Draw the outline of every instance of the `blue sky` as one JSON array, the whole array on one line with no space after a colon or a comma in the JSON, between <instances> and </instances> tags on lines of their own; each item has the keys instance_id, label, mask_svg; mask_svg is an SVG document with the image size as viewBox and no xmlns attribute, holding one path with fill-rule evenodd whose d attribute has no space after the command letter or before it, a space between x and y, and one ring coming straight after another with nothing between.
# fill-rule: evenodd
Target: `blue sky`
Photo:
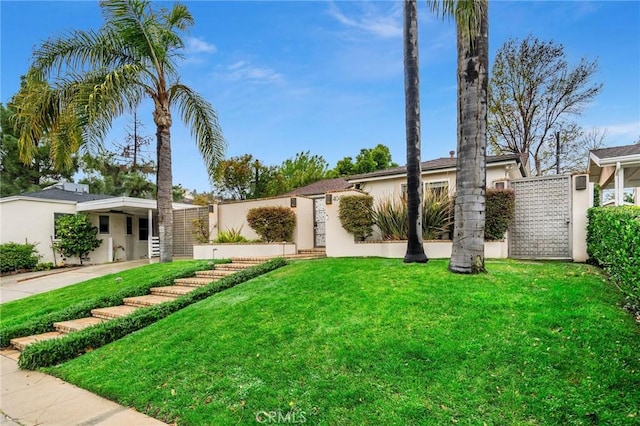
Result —
<instances>
[{"instance_id":1,"label":"blue sky","mask_svg":"<svg viewBox=\"0 0 640 426\"><path fill-rule=\"evenodd\" d=\"M181 80L205 96L215 106L228 146L227 157L251 153L267 164L277 164L303 150L324 156L332 168L343 156L355 156L361 148L384 144L390 147L394 161L405 164L404 99L402 57L402 2L396 1L186 1L196 23L185 38L188 50L180 66ZM598 59L600 68L595 80L605 84L602 92L577 121L585 128L606 128L608 146L630 144L640 137L640 2L635 1L490 1L490 63L499 47L509 38L523 38L530 35L564 44L569 62L575 64L583 57ZM419 2L422 130L422 156L425 160L445 156L456 147L456 46L453 22L444 22L429 13L426 2ZM4 103L19 89L19 77L26 72L33 48L47 38L72 29L100 28L103 19L95 1L0 1L1 24L0 101ZM176 116L172 130L174 183L200 191L211 190L207 174L191 136ZM106 144L122 141L130 116L116 121ZM150 105L143 105L139 111L147 135L155 135Z\"/></svg>"}]
</instances>

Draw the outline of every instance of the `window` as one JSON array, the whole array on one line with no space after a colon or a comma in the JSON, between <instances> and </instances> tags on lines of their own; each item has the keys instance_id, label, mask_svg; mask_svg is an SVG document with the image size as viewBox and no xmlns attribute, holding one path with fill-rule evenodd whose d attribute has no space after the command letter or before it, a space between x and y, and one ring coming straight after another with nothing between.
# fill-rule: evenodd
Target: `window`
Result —
<instances>
[{"instance_id":1,"label":"window","mask_svg":"<svg viewBox=\"0 0 640 426\"><path fill-rule=\"evenodd\" d=\"M132 217L126 217L126 235L133 235L133 222Z\"/></svg>"},{"instance_id":2,"label":"window","mask_svg":"<svg viewBox=\"0 0 640 426\"><path fill-rule=\"evenodd\" d=\"M142 241L147 241L149 236L149 223L148 219L144 218L139 218L139 240Z\"/></svg>"},{"instance_id":3,"label":"window","mask_svg":"<svg viewBox=\"0 0 640 426\"><path fill-rule=\"evenodd\" d=\"M58 218L62 217L63 216L71 216L74 214L64 213L54 213L54 238L58 238L58 234L57 223Z\"/></svg>"},{"instance_id":4,"label":"window","mask_svg":"<svg viewBox=\"0 0 640 426\"><path fill-rule=\"evenodd\" d=\"M448 181L434 181L430 182L423 182L423 189L426 193L427 190L433 191L434 195L439 196L444 193L444 194L448 194ZM407 184L401 184L401 193L404 200L407 196Z\"/></svg>"},{"instance_id":5,"label":"window","mask_svg":"<svg viewBox=\"0 0 640 426\"><path fill-rule=\"evenodd\" d=\"M109 234L109 216L99 216L99 233L102 234Z\"/></svg>"},{"instance_id":6,"label":"window","mask_svg":"<svg viewBox=\"0 0 640 426\"><path fill-rule=\"evenodd\" d=\"M448 181L436 181L432 182L425 182L425 190L430 190L438 197L444 194L448 194Z\"/></svg>"}]
</instances>

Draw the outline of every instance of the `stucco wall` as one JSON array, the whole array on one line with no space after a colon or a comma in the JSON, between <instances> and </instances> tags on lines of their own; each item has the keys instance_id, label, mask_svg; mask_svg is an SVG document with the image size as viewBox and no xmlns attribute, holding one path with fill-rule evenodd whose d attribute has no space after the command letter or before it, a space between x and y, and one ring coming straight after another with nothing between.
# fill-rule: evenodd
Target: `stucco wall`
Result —
<instances>
[{"instance_id":1,"label":"stucco wall","mask_svg":"<svg viewBox=\"0 0 640 426\"><path fill-rule=\"evenodd\" d=\"M403 258L406 252L406 242L356 242L352 234L347 233L342 227L338 215L340 198L349 195L363 195L355 191L333 192L333 203L327 206L327 241L326 252L328 257L357 257L368 256L392 258ZM447 258L451 257L452 245L451 241L428 241L424 243L425 252L429 258ZM508 254L508 246L506 241L485 242L485 258L506 258Z\"/></svg>"},{"instance_id":2,"label":"stucco wall","mask_svg":"<svg viewBox=\"0 0 640 426\"><path fill-rule=\"evenodd\" d=\"M296 226L294 230L293 239L299 249L313 248L313 200L305 197L288 197L273 198L254 200L248 200L237 202L222 203L214 206L214 210L209 216L210 232L211 240L215 241L219 232L232 229L241 230L241 234L246 238L250 240L258 240L260 237L249 225L246 220L247 213L251 209L261 207L284 207L292 209L296 216ZM294 198L296 206L291 208L291 199Z\"/></svg>"},{"instance_id":3,"label":"stucco wall","mask_svg":"<svg viewBox=\"0 0 640 426\"><path fill-rule=\"evenodd\" d=\"M594 183L589 183L586 190L576 190L576 178L581 175L572 176L572 257L575 262L584 262L588 259L586 238L588 221L587 216L587 210L593 206ZM586 179L588 183L588 175Z\"/></svg>"},{"instance_id":4,"label":"stucco wall","mask_svg":"<svg viewBox=\"0 0 640 426\"><path fill-rule=\"evenodd\" d=\"M51 238L54 234L54 213L75 214L75 202L53 202L49 200L40 200L36 199L18 200L3 200L0 204L0 242L5 243L9 242L22 243L26 240L30 243L37 243L36 248L42 257L40 262L54 262L54 257L51 245ZM60 256L56 253L56 260L60 262Z\"/></svg>"}]
</instances>

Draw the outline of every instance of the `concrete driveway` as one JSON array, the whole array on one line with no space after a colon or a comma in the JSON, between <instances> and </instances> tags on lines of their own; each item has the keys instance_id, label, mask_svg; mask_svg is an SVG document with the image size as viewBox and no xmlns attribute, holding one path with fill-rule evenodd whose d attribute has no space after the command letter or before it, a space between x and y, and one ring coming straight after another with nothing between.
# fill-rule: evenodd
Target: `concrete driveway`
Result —
<instances>
[{"instance_id":1,"label":"concrete driveway","mask_svg":"<svg viewBox=\"0 0 640 426\"><path fill-rule=\"evenodd\" d=\"M131 261L111 263L107 264L85 266L74 268L52 270L50 271L33 272L2 277L0 279L0 303L8 302L74 284L94 278L145 265L151 262L147 259ZM158 261L155 258L152 262Z\"/></svg>"}]
</instances>

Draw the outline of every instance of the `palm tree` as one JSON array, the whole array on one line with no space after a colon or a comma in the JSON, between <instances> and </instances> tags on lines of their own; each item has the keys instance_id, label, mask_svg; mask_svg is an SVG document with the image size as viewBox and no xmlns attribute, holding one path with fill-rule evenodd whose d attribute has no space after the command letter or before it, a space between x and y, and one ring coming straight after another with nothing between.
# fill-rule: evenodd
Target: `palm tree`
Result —
<instances>
[{"instance_id":1,"label":"palm tree","mask_svg":"<svg viewBox=\"0 0 640 426\"><path fill-rule=\"evenodd\" d=\"M176 4L170 9L153 10L149 0L107 0L99 2L105 21L104 26L97 31L74 31L64 37L46 40L35 52L28 79L33 83L51 78L53 82L52 95L38 99L32 96L27 99L19 94L16 98L18 110L17 126L20 130L23 159L28 160L31 150L45 133L53 134L53 141L57 142L59 161L69 157L80 144L100 143L106 135L113 119L137 106L145 99L151 99L154 105L153 118L157 128L157 199L160 236L160 262L172 261L173 231L171 144L172 107L177 107L182 119L190 127L209 172L223 157L225 144L213 106L194 91L178 81L176 61L184 44L180 34L193 24L193 18L184 5ZM73 116L71 128L82 128L81 140L70 138L57 139L63 118Z\"/></svg>"},{"instance_id":2,"label":"palm tree","mask_svg":"<svg viewBox=\"0 0 640 426\"><path fill-rule=\"evenodd\" d=\"M486 180L487 105L488 71L488 0L443 0L430 2L432 9L444 16L454 16L456 20L458 60L457 72L458 90L458 130L454 232L452 254L449 265L449 270L458 273L476 273L485 272L484 251L485 202Z\"/></svg>"},{"instance_id":3,"label":"palm tree","mask_svg":"<svg viewBox=\"0 0 640 426\"><path fill-rule=\"evenodd\" d=\"M409 221L407 251L404 259L404 263L426 263L428 259L424 251L422 233L422 199L423 195L422 186L420 148L421 143L420 126L419 77L418 40L417 7L416 0L405 0L403 8L404 21L403 26L405 85L406 144L407 156L407 198L408 220Z\"/></svg>"}]
</instances>

